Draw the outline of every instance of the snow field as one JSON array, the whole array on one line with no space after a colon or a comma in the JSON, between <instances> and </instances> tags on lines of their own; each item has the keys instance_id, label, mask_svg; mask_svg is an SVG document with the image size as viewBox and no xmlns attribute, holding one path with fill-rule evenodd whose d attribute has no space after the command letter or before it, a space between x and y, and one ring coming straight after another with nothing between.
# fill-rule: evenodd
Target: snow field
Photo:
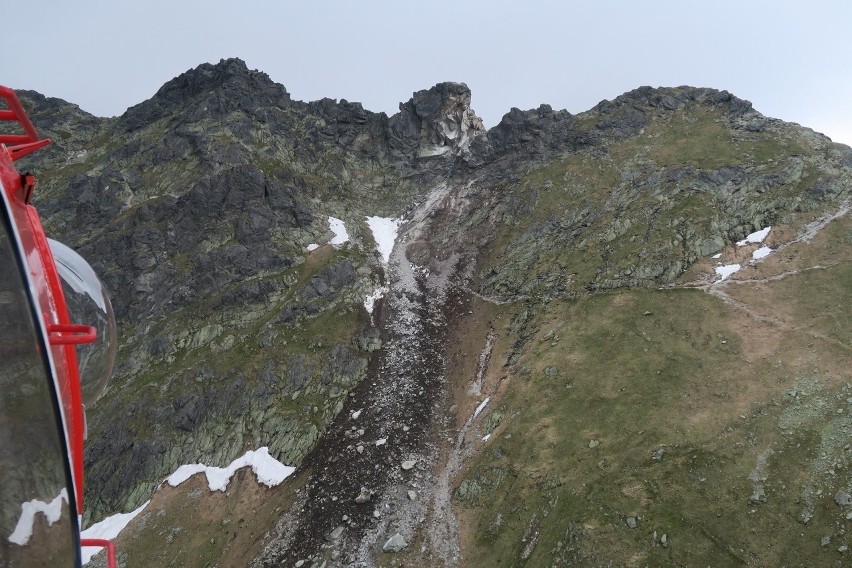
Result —
<instances>
[{"instance_id":1,"label":"snow field","mask_svg":"<svg viewBox=\"0 0 852 568\"><path fill-rule=\"evenodd\" d=\"M403 221L402 219L397 219L374 216L367 216L366 220L375 240L377 249L381 256L383 265L387 268L392 251L397 239L399 228ZM387 286L380 286L367 296L364 301L364 305L368 313L372 315L375 304L375 302L382 298L389 290Z\"/></svg>"},{"instance_id":2,"label":"snow field","mask_svg":"<svg viewBox=\"0 0 852 568\"><path fill-rule=\"evenodd\" d=\"M375 302L382 298L390 289L386 286L382 286L375 289L372 293L367 295L364 301L364 305L368 313L372 315L375 304Z\"/></svg>"},{"instance_id":3,"label":"snow field","mask_svg":"<svg viewBox=\"0 0 852 568\"><path fill-rule=\"evenodd\" d=\"M744 240L736 242L737 246L744 246L748 244L758 244L764 241L771 229L771 226L749 234ZM720 278L715 282L721 282L742 268L741 264L730 264L728 265L720 265L715 268L715 272ZM752 262L765 258L774 250L767 246L763 246L752 252ZM722 253L717 253L710 258L717 259L721 258Z\"/></svg>"},{"instance_id":4,"label":"snow field","mask_svg":"<svg viewBox=\"0 0 852 568\"><path fill-rule=\"evenodd\" d=\"M715 272L720 278L716 282L721 282L731 275L735 273L741 269L741 264L730 264L732 265L719 266L715 268Z\"/></svg>"},{"instance_id":5,"label":"snow field","mask_svg":"<svg viewBox=\"0 0 852 568\"><path fill-rule=\"evenodd\" d=\"M148 500L135 510L129 513L121 513L112 515L93 525L81 532L81 538L88 538L112 540L117 537L124 528L137 516L146 508L150 501ZM103 547L82 547L82 565L88 563Z\"/></svg>"},{"instance_id":6,"label":"snow field","mask_svg":"<svg viewBox=\"0 0 852 568\"><path fill-rule=\"evenodd\" d=\"M476 408L472 418L476 418L484 409L490 400L490 397L488 397L482 401Z\"/></svg>"},{"instance_id":7,"label":"snow field","mask_svg":"<svg viewBox=\"0 0 852 568\"><path fill-rule=\"evenodd\" d=\"M344 223L341 219L329 216L328 221L329 229L335 234L329 242L329 244L337 246L341 245L349 241L349 236ZM316 250L320 245L315 243L311 243L305 247L310 252Z\"/></svg>"},{"instance_id":8,"label":"snow field","mask_svg":"<svg viewBox=\"0 0 852 568\"><path fill-rule=\"evenodd\" d=\"M377 249L381 255L383 264L387 266L392 251L398 235L399 226L403 223L401 219L386 218L374 216L368 216L366 219L375 240Z\"/></svg>"},{"instance_id":9,"label":"snow field","mask_svg":"<svg viewBox=\"0 0 852 568\"><path fill-rule=\"evenodd\" d=\"M752 253L753 260L757 260L762 259L768 256L768 255L774 250L767 246L763 246Z\"/></svg>"}]
</instances>

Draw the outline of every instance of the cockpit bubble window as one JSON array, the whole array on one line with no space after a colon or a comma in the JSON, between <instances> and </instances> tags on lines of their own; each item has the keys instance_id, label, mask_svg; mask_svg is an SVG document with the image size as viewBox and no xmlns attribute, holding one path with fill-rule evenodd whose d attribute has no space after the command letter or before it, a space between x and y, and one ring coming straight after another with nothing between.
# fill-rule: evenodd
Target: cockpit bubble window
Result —
<instances>
[{"instance_id":1,"label":"cockpit bubble window","mask_svg":"<svg viewBox=\"0 0 852 568\"><path fill-rule=\"evenodd\" d=\"M115 319L107 290L89 264L77 253L67 246L55 240L48 240L62 284L71 323L94 326L97 331L97 340L90 344L82 344L77 347L77 354L83 401L88 407L98 398L105 388L113 367L117 348L117 335Z\"/></svg>"}]
</instances>

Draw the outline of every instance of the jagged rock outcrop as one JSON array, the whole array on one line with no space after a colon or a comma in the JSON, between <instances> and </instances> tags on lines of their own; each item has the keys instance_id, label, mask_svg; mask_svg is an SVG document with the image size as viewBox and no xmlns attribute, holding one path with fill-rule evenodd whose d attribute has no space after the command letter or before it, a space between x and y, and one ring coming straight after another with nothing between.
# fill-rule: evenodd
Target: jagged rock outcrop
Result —
<instances>
[{"instance_id":1,"label":"jagged rock outcrop","mask_svg":"<svg viewBox=\"0 0 852 568\"><path fill-rule=\"evenodd\" d=\"M392 145L402 148L404 153L423 158L448 154L458 155L466 152L473 140L485 130L482 121L470 107L471 93L466 84L446 82L438 84L430 89L416 92L411 100L399 106L400 112L389 119L390 138Z\"/></svg>"},{"instance_id":2,"label":"jagged rock outcrop","mask_svg":"<svg viewBox=\"0 0 852 568\"><path fill-rule=\"evenodd\" d=\"M472 167L478 167L505 157L511 157L517 160L542 160L561 152L576 150L596 142L597 138L588 132L576 130L576 119L565 110L555 111L549 106L545 104L534 110L522 111L514 107L504 116L499 124L473 142L469 156L465 156L467 164Z\"/></svg>"},{"instance_id":3,"label":"jagged rock outcrop","mask_svg":"<svg viewBox=\"0 0 852 568\"><path fill-rule=\"evenodd\" d=\"M264 72L249 71L243 60L235 59L222 60L219 64L203 64L182 74L163 85L152 98L128 109L119 119L119 124L129 132L148 126L164 118L174 118L175 113L181 113L182 119L188 122L197 122L206 118L223 119L236 110L252 115L262 109L285 108L290 104L290 95L282 85L274 83Z\"/></svg>"}]
</instances>

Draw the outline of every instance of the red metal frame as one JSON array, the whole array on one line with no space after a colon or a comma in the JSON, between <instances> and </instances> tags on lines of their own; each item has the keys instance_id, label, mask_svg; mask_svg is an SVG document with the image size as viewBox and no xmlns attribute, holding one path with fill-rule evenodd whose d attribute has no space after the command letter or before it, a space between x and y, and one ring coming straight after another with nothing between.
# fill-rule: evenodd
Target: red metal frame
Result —
<instances>
[{"instance_id":1,"label":"red metal frame","mask_svg":"<svg viewBox=\"0 0 852 568\"><path fill-rule=\"evenodd\" d=\"M81 547L99 547L106 548L107 552L107 564L108 568L117 568L115 547L111 540L104 539L85 538L87 539L81 539Z\"/></svg>"},{"instance_id":2,"label":"red metal frame","mask_svg":"<svg viewBox=\"0 0 852 568\"><path fill-rule=\"evenodd\" d=\"M0 132L0 144L5 144L10 157L14 161L30 153L51 143L49 139L40 140L37 131L23 108L14 91L7 87L0 86L0 96L6 103L8 109L0 109L0 121L13 122L18 124L24 132L23 134L4 133Z\"/></svg>"},{"instance_id":3,"label":"red metal frame","mask_svg":"<svg viewBox=\"0 0 852 568\"><path fill-rule=\"evenodd\" d=\"M51 324L46 327L49 335L49 343L52 345L75 345L92 343L96 341L97 337L97 329L93 326L74 324L67 325L55 324Z\"/></svg>"},{"instance_id":4,"label":"red metal frame","mask_svg":"<svg viewBox=\"0 0 852 568\"><path fill-rule=\"evenodd\" d=\"M38 307L42 313L62 402L64 425L70 456L77 514L81 516L83 509L83 449L85 434L85 419L76 349L76 345L96 341L96 328L71 322L60 279L51 250L37 211L30 203L36 179L30 174L20 175L14 165L14 161L50 143L50 139L41 139L14 92L9 88L0 86L0 99L4 100L8 108L0 110L0 121L16 123L24 134L0 132L0 176L25 255L30 278L37 293ZM103 539L85 539L81 542L107 547L110 567L115 567L115 552L111 542Z\"/></svg>"},{"instance_id":5,"label":"red metal frame","mask_svg":"<svg viewBox=\"0 0 852 568\"><path fill-rule=\"evenodd\" d=\"M59 380L72 463L78 514L83 514L83 448L85 423L76 349L73 343L68 342L71 323L61 283L52 254L37 211L31 204L21 202L19 196L9 196L9 200L27 257L31 277L36 284L39 303L48 332L54 362Z\"/></svg>"}]
</instances>

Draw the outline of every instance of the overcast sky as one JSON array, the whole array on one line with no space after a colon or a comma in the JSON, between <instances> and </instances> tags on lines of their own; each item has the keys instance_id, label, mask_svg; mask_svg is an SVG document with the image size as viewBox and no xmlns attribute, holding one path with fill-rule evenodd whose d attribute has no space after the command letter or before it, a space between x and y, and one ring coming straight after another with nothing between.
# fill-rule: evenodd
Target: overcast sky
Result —
<instances>
[{"instance_id":1,"label":"overcast sky","mask_svg":"<svg viewBox=\"0 0 852 568\"><path fill-rule=\"evenodd\" d=\"M0 68L0 84L31 89L72 102L98 116L113 116L153 95L164 82L202 63L237 56L285 86L296 100L313 100L326 97L362 102L366 109L392 114L413 92L446 80L466 82L472 91L472 106L490 128L512 107L530 109L545 103L577 113L641 85L662 86L692 85L725 89L752 102L760 112L810 127L852 146L852 2L845 0L770 1L726 0L587 1L501 0L342 1L204 0L9 0L4 7L4 55Z\"/></svg>"}]
</instances>

